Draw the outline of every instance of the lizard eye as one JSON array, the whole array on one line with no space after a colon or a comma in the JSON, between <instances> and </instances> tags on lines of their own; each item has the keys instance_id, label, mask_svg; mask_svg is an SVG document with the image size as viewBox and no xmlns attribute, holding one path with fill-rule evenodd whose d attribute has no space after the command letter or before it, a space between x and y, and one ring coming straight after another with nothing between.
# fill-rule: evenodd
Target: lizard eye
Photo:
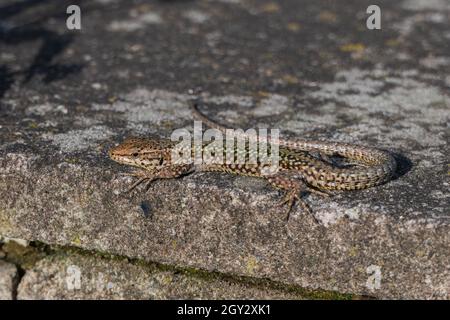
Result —
<instances>
[{"instance_id":1,"label":"lizard eye","mask_svg":"<svg viewBox=\"0 0 450 320\"><path fill-rule=\"evenodd\" d=\"M164 159L162 157L159 161L159 164L160 166L164 164L163 163Z\"/></svg>"},{"instance_id":2,"label":"lizard eye","mask_svg":"<svg viewBox=\"0 0 450 320\"><path fill-rule=\"evenodd\" d=\"M133 153L132 155L133 157L137 157L138 155L138 153Z\"/></svg>"}]
</instances>

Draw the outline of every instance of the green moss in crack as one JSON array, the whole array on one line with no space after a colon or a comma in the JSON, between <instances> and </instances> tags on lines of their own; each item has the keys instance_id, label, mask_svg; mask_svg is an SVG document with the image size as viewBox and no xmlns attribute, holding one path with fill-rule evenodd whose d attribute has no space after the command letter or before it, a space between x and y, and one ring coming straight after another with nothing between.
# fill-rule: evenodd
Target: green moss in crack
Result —
<instances>
[{"instance_id":1,"label":"green moss in crack","mask_svg":"<svg viewBox=\"0 0 450 320\"><path fill-rule=\"evenodd\" d=\"M54 256L55 258L63 256L69 256L73 254L115 261L126 262L140 267L150 272L170 272L174 274L180 274L188 277L206 281L224 281L256 288L274 290L291 294L295 296L299 299L313 299L336 300L341 300L360 299L364 297L323 290L312 290L303 288L293 285L289 285L268 279L262 279L243 276L232 275L208 271L195 268L175 266L146 261L142 259L134 259L119 255L103 252L96 250L89 250L68 246L49 246L38 242L34 242L30 245L37 247L40 251Z\"/></svg>"},{"instance_id":2,"label":"green moss in crack","mask_svg":"<svg viewBox=\"0 0 450 320\"><path fill-rule=\"evenodd\" d=\"M2 250L5 254L5 260L14 264L18 266L22 269L27 270L31 269L37 262L44 258L47 254L43 249L42 247L30 245L28 246L23 246L13 240L3 244Z\"/></svg>"},{"instance_id":3,"label":"green moss in crack","mask_svg":"<svg viewBox=\"0 0 450 320\"><path fill-rule=\"evenodd\" d=\"M285 284L275 281L269 279L253 278L252 277L224 274L217 272L210 272L194 268L184 268L176 270L179 272L187 276L211 281L218 280L234 283L244 284L250 287L261 288L289 293L296 296L300 299L338 300L347 300L358 299L362 297L349 294L344 294L332 291L320 290L314 290L302 288L298 286Z\"/></svg>"}]
</instances>

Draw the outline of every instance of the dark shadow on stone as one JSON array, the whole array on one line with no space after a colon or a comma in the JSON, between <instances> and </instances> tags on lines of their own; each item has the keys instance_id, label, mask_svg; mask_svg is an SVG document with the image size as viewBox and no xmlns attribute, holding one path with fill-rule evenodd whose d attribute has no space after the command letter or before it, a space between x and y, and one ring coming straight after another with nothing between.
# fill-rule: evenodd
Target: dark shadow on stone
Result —
<instances>
[{"instance_id":1,"label":"dark shadow on stone","mask_svg":"<svg viewBox=\"0 0 450 320\"><path fill-rule=\"evenodd\" d=\"M59 56L74 40L75 32L61 35L46 28L44 24L50 19L59 19L60 23L65 25L66 13L66 7L70 5L70 1L32 0L27 0L0 6L0 45L3 43L7 45L20 45L24 43L40 40L41 44L39 49L33 58L30 65L23 70L13 73L9 71L9 67L4 65L0 65L0 100L4 95L18 79L19 75L23 77L21 83L25 84L38 75L42 76L45 83L49 83L53 81L62 79L71 74L80 72L84 64L79 64L55 63L53 60ZM40 10L36 17L34 14L31 18L22 19L22 14L30 16L29 11L40 5L48 6L48 10ZM16 20L20 20L20 24L11 20L16 16ZM87 9L83 9L84 14Z\"/></svg>"},{"instance_id":2,"label":"dark shadow on stone","mask_svg":"<svg viewBox=\"0 0 450 320\"><path fill-rule=\"evenodd\" d=\"M142 210L145 217L151 219L153 215L152 216L151 203L148 201L146 200L141 202L140 207Z\"/></svg>"},{"instance_id":3,"label":"dark shadow on stone","mask_svg":"<svg viewBox=\"0 0 450 320\"><path fill-rule=\"evenodd\" d=\"M45 30L37 30L43 42L39 52L36 54L32 63L25 73L23 83L30 81L34 76L39 74L43 76L46 83L65 78L69 74L80 71L82 67L80 64L53 64L52 60L64 50L73 40L73 35L58 35ZM29 34L33 34L35 32L25 31L28 33L22 38L26 38Z\"/></svg>"},{"instance_id":4,"label":"dark shadow on stone","mask_svg":"<svg viewBox=\"0 0 450 320\"><path fill-rule=\"evenodd\" d=\"M4 95L11 87L14 82L13 75L13 74L9 69L7 66L4 66L0 65L0 98L4 96Z\"/></svg>"},{"instance_id":5,"label":"dark shadow on stone","mask_svg":"<svg viewBox=\"0 0 450 320\"><path fill-rule=\"evenodd\" d=\"M412 169L413 165L411 161L406 157L398 153L392 153L392 154L395 159L397 163L397 169L393 177L393 180L397 179L404 175Z\"/></svg>"},{"instance_id":6,"label":"dark shadow on stone","mask_svg":"<svg viewBox=\"0 0 450 320\"><path fill-rule=\"evenodd\" d=\"M15 15L19 14L25 10L26 10L35 5L37 5L42 3L46 0L24 0L26 1L16 2L0 7L0 20L3 21L7 18L11 17Z\"/></svg>"}]
</instances>

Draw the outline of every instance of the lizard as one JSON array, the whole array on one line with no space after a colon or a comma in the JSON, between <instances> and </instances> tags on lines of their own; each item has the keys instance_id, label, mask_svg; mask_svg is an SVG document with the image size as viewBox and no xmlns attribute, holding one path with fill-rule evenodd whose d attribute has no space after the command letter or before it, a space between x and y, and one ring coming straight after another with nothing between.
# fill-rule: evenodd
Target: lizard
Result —
<instances>
[{"instance_id":1,"label":"lizard","mask_svg":"<svg viewBox=\"0 0 450 320\"><path fill-rule=\"evenodd\" d=\"M396 169L396 159L388 152L381 149L353 144L315 140L295 139L278 139L279 151L279 169L276 173L267 175L262 172L268 166L259 162L255 164L246 163L240 164L221 163L203 164L199 166L192 163L179 163L172 160L172 151L177 143L168 139L129 137L117 146L110 149L108 153L110 158L118 163L140 168L128 174L139 179L127 190L130 191L140 184L146 181L146 190L152 181L159 179L166 179L177 178L195 171L210 172L223 172L240 175L264 178L274 187L285 191L285 196L279 205L287 204L287 220L295 201L299 204L301 208L311 215L318 224L318 221L302 197L302 193L313 193L323 196L330 196L330 191L339 190L359 190L383 184L391 179ZM191 104L194 117L202 121L208 126L225 132L228 128L211 120L199 111L196 103ZM356 161L359 165L340 167L328 160L331 156L340 156L352 161ZM247 160L252 151L248 148L240 149L235 147L233 151L235 157L240 152L244 152ZM193 145L192 154L196 151ZM252 138L246 135L247 140Z\"/></svg>"}]
</instances>

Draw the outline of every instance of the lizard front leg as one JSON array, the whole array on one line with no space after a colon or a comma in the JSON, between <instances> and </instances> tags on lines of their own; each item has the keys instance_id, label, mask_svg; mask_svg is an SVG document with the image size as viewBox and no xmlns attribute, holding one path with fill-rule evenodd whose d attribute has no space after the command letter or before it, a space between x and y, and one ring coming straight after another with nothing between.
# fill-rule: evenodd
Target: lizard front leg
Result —
<instances>
[{"instance_id":1,"label":"lizard front leg","mask_svg":"<svg viewBox=\"0 0 450 320\"><path fill-rule=\"evenodd\" d=\"M131 192L132 190L145 181L146 181L145 188L147 191L152 181L160 179L167 179L176 178L189 173L193 170L193 165L174 165L172 166L167 166L156 168L149 170L136 170L132 172L127 174L128 175L138 178L138 180L131 185L126 192L127 193Z\"/></svg>"}]
</instances>

